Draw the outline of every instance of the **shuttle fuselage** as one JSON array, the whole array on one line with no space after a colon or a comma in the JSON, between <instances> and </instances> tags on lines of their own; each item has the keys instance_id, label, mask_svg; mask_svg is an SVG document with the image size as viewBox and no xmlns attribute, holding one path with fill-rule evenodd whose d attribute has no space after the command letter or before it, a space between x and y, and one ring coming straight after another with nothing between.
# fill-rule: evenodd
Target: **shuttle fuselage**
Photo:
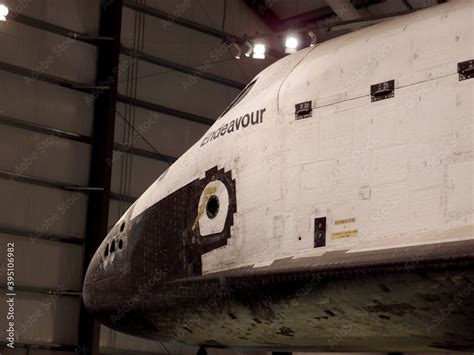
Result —
<instances>
[{"instance_id":1,"label":"shuttle fuselage","mask_svg":"<svg viewBox=\"0 0 474 355\"><path fill-rule=\"evenodd\" d=\"M364 29L300 51L273 64L256 77L211 128L134 203L106 237L89 266L84 287L84 303L107 327L149 339L171 339L191 344L218 347L336 351L427 351L437 349L474 350L474 292L473 175L474 168L473 117L474 2L467 0L453 1Z\"/></svg>"}]
</instances>

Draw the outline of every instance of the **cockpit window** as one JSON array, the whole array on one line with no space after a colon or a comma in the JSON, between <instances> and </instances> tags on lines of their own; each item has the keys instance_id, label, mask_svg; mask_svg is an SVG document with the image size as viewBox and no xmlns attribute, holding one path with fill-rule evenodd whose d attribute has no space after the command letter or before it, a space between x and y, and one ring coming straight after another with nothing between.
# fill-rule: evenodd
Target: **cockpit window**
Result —
<instances>
[{"instance_id":1,"label":"cockpit window","mask_svg":"<svg viewBox=\"0 0 474 355\"><path fill-rule=\"evenodd\" d=\"M256 82L257 80L256 78L255 80L249 83L238 95L224 111L219 117L218 120L234 107L244 99L251 90Z\"/></svg>"}]
</instances>

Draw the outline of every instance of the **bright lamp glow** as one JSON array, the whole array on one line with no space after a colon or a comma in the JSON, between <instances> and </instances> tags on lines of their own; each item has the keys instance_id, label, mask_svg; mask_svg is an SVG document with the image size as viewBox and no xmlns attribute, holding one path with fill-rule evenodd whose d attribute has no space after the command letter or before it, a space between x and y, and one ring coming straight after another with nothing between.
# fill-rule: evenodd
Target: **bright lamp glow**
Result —
<instances>
[{"instance_id":1,"label":"bright lamp glow","mask_svg":"<svg viewBox=\"0 0 474 355\"><path fill-rule=\"evenodd\" d=\"M255 43L253 49L253 58L256 59L265 59L265 54L266 48L264 44L262 43Z\"/></svg>"},{"instance_id":2,"label":"bright lamp glow","mask_svg":"<svg viewBox=\"0 0 474 355\"><path fill-rule=\"evenodd\" d=\"M292 49L296 49L298 45L298 41L296 37L292 36L290 36L286 38L286 40L285 44L286 48Z\"/></svg>"},{"instance_id":3,"label":"bright lamp glow","mask_svg":"<svg viewBox=\"0 0 474 355\"><path fill-rule=\"evenodd\" d=\"M0 4L0 21L6 21L6 16L8 15L9 11L8 7L2 4Z\"/></svg>"}]
</instances>

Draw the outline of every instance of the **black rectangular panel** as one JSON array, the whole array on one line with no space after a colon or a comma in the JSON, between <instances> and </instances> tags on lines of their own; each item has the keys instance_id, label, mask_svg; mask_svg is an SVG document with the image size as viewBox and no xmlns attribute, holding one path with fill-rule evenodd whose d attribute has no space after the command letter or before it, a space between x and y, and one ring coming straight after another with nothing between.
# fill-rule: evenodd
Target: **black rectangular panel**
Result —
<instances>
[{"instance_id":1,"label":"black rectangular panel","mask_svg":"<svg viewBox=\"0 0 474 355\"><path fill-rule=\"evenodd\" d=\"M458 67L459 81L470 79L474 77L474 60L470 60L464 62L458 63Z\"/></svg>"},{"instance_id":2,"label":"black rectangular panel","mask_svg":"<svg viewBox=\"0 0 474 355\"><path fill-rule=\"evenodd\" d=\"M295 105L295 119L297 120L312 117L312 101L307 101L305 102L299 103Z\"/></svg>"},{"instance_id":3,"label":"black rectangular panel","mask_svg":"<svg viewBox=\"0 0 474 355\"><path fill-rule=\"evenodd\" d=\"M326 217L321 217L319 218L315 218L314 237L314 248L323 247L326 245Z\"/></svg>"},{"instance_id":4,"label":"black rectangular panel","mask_svg":"<svg viewBox=\"0 0 474 355\"><path fill-rule=\"evenodd\" d=\"M371 86L371 101L374 102L394 97L395 87L395 83L394 79L389 81L377 84Z\"/></svg>"}]
</instances>

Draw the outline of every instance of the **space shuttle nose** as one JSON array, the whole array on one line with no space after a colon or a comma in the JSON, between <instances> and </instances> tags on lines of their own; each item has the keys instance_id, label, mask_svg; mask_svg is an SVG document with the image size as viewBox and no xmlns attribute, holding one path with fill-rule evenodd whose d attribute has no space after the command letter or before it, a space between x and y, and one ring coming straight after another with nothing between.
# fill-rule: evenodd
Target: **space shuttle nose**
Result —
<instances>
[{"instance_id":1,"label":"space shuttle nose","mask_svg":"<svg viewBox=\"0 0 474 355\"><path fill-rule=\"evenodd\" d=\"M82 293L82 298L84 305L89 312L100 318L105 316L108 312L120 303L120 297L116 296L121 292L120 284L124 278L125 246L124 239L126 238L125 223L122 223L110 231L96 251L89 264L84 279Z\"/></svg>"},{"instance_id":2,"label":"space shuttle nose","mask_svg":"<svg viewBox=\"0 0 474 355\"><path fill-rule=\"evenodd\" d=\"M97 267L95 261L96 256L95 255L88 267L86 273L84 280L82 291L82 298L84 305L88 311L92 312L94 311L95 301L94 303L95 298L97 282L94 276L98 273L94 269Z\"/></svg>"},{"instance_id":3,"label":"space shuttle nose","mask_svg":"<svg viewBox=\"0 0 474 355\"><path fill-rule=\"evenodd\" d=\"M91 289L91 284L85 281L84 282L82 290L82 300L86 309L89 311L91 311L92 306Z\"/></svg>"}]
</instances>

